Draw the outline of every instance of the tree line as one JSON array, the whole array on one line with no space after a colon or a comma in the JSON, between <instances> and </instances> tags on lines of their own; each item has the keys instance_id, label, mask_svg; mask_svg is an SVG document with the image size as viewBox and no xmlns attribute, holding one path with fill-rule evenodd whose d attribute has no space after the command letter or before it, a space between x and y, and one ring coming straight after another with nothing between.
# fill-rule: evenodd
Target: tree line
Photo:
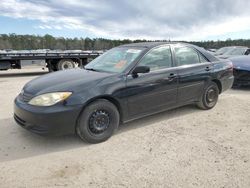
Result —
<instances>
[{"instance_id":1,"label":"tree line","mask_svg":"<svg viewBox=\"0 0 250 188\"><path fill-rule=\"evenodd\" d=\"M0 49L26 50L44 49L59 50L105 50L124 44L140 42L145 42L148 40L131 40L127 39L121 40L115 40L100 38L93 38L95 39L87 38L74 38L54 37L48 34L43 36L33 35L28 35L6 34L0 34ZM246 46L250 47L250 39L244 39L234 40L228 39L224 41L212 41L188 42L208 49L214 48L217 49L221 47L228 46L235 46L233 45L242 46ZM161 40L164 41L169 41L167 40ZM184 42L186 41L181 41Z\"/></svg>"}]
</instances>

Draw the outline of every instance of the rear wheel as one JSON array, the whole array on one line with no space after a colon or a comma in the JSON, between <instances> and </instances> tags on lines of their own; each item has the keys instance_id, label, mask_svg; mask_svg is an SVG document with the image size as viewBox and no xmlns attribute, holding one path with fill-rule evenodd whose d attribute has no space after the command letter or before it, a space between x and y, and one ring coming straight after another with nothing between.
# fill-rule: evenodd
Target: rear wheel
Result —
<instances>
[{"instance_id":1,"label":"rear wheel","mask_svg":"<svg viewBox=\"0 0 250 188\"><path fill-rule=\"evenodd\" d=\"M213 108L217 103L219 95L219 89L216 83L212 82L210 82L204 90L204 91L200 100L197 104L198 107L202 109L207 110Z\"/></svg>"},{"instance_id":2,"label":"rear wheel","mask_svg":"<svg viewBox=\"0 0 250 188\"><path fill-rule=\"evenodd\" d=\"M112 136L112 135L119 125L119 113L115 105L108 101L103 99L101 99L92 103L85 108L80 117L76 128L76 132L79 137L83 140L90 143L99 143L105 141Z\"/></svg>"},{"instance_id":3,"label":"rear wheel","mask_svg":"<svg viewBox=\"0 0 250 188\"><path fill-rule=\"evenodd\" d=\"M1 61L0 64L0 71L3 70L7 70L11 68L11 63L7 61Z\"/></svg>"},{"instance_id":4,"label":"rear wheel","mask_svg":"<svg viewBox=\"0 0 250 188\"><path fill-rule=\"evenodd\" d=\"M76 65L74 61L70 59L63 59L59 61L57 65L57 69L59 70L63 70L72 69L76 67Z\"/></svg>"}]
</instances>

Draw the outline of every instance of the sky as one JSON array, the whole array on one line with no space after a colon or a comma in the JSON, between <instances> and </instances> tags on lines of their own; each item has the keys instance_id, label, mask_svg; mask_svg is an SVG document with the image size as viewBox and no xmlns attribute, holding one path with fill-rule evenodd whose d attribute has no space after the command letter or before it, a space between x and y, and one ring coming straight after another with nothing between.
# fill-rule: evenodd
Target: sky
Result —
<instances>
[{"instance_id":1,"label":"sky","mask_svg":"<svg viewBox=\"0 0 250 188\"><path fill-rule=\"evenodd\" d=\"M8 33L43 35L50 34L56 37L69 37L67 38L81 37L117 39L126 39L171 40L201 41L208 40L245 39L250 39L250 0L137 0L42 0L0 0L0 34L10 34Z\"/></svg>"}]
</instances>

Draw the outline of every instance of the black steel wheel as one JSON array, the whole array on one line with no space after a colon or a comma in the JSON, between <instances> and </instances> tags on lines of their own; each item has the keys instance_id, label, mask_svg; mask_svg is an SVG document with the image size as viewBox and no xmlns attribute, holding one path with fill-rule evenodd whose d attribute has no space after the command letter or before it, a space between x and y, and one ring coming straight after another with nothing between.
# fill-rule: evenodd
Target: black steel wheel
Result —
<instances>
[{"instance_id":1,"label":"black steel wheel","mask_svg":"<svg viewBox=\"0 0 250 188\"><path fill-rule=\"evenodd\" d=\"M219 95L219 90L217 84L213 82L210 82L204 90L204 91L199 102L197 104L198 107L202 109L207 110L213 108L217 103Z\"/></svg>"},{"instance_id":2,"label":"black steel wheel","mask_svg":"<svg viewBox=\"0 0 250 188\"><path fill-rule=\"evenodd\" d=\"M120 119L118 110L114 104L108 101L103 99L99 99L99 100L93 102L85 108L79 118L78 123L76 127L76 132L79 137L83 140L90 143L99 143L105 141L112 136L112 135L117 128L118 128Z\"/></svg>"},{"instance_id":3,"label":"black steel wheel","mask_svg":"<svg viewBox=\"0 0 250 188\"><path fill-rule=\"evenodd\" d=\"M110 116L108 111L99 109L92 113L89 119L89 131L93 134L101 134L107 130L110 124Z\"/></svg>"}]
</instances>

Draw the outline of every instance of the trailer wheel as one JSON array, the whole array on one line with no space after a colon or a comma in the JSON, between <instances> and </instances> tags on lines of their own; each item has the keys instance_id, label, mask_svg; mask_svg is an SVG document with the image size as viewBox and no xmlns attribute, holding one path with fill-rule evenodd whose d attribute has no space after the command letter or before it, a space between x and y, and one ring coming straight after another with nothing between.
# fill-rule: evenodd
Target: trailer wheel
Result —
<instances>
[{"instance_id":1,"label":"trailer wheel","mask_svg":"<svg viewBox=\"0 0 250 188\"><path fill-rule=\"evenodd\" d=\"M0 71L5 70L7 70L11 68L11 63L7 61L4 61L0 62Z\"/></svg>"},{"instance_id":2,"label":"trailer wheel","mask_svg":"<svg viewBox=\"0 0 250 188\"><path fill-rule=\"evenodd\" d=\"M76 65L74 61L70 59L64 59L60 60L57 64L57 69L59 70L63 70L72 69L76 67Z\"/></svg>"}]
</instances>

